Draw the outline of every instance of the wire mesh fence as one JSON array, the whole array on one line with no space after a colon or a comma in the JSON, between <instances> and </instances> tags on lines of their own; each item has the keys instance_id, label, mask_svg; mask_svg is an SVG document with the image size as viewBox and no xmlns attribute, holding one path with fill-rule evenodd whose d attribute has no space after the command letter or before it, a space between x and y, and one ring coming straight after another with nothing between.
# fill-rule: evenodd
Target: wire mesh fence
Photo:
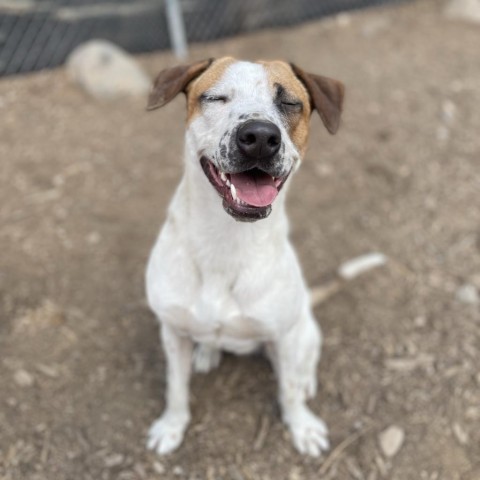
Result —
<instances>
[{"instance_id":1,"label":"wire mesh fence","mask_svg":"<svg viewBox=\"0 0 480 480\"><path fill-rule=\"evenodd\" d=\"M92 38L101 38L109 40L132 52L147 52L171 47L164 1L157 0L0 0L0 75L14 74L59 66L76 46ZM267 27L287 26L342 11L391 2L395 0L197 0L179 0L188 42L206 41Z\"/></svg>"}]
</instances>

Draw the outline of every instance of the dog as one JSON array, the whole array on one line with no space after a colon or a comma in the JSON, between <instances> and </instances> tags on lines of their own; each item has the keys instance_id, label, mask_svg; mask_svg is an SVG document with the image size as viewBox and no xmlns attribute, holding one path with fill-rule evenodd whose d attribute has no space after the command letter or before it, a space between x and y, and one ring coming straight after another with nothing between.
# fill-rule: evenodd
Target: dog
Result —
<instances>
[{"instance_id":1,"label":"dog","mask_svg":"<svg viewBox=\"0 0 480 480\"><path fill-rule=\"evenodd\" d=\"M335 134L339 126L345 87L339 81L306 72L295 65L280 61L247 62L226 57L207 60L163 70L156 79L149 96L147 110L163 107L181 92L186 93L187 113L184 174L169 207L166 220L149 258L146 275L148 303L160 322L162 342L167 364L166 406L163 414L149 429L147 447L163 455L176 449L181 443L190 420L189 399L189 381L192 371L207 372L219 365L223 351L247 354L263 348L271 362L279 384L279 401L283 420L288 427L296 449L303 454L318 456L329 447L327 427L306 405L306 400L316 394L317 384L316 368L320 355L321 333L312 313L308 291L294 250L288 238L288 222L285 209L285 195L290 177L296 171L305 155L311 112L316 109L328 132Z\"/></svg>"}]
</instances>

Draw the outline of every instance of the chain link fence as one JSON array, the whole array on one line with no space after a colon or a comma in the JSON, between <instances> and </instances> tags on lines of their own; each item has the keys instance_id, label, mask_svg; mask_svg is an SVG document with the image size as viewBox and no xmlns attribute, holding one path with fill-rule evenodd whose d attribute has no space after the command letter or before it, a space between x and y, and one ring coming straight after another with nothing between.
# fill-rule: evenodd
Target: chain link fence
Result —
<instances>
[{"instance_id":1,"label":"chain link fence","mask_svg":"<svg viewBox=\"0 0 480 480\"><path fill-rule=\"evenodd\" d=\"M134 53L166 49L171 47L164 0L0 0L0 75L14 74L54 67L63 63L69 53L78 45L92 38L101 38L109 40ZM179 0L188 42L208 41L266 27L286 26L347 10L392 2L397 0Z\"/></svg>"}]
</instances>

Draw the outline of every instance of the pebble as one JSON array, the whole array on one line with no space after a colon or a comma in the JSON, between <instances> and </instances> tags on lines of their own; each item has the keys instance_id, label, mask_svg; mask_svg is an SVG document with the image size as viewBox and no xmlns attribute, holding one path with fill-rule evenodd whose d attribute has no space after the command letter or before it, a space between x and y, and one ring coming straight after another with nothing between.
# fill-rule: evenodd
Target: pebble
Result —
<instances>
[{"instance_id":1,"label":"pebble","mask_svg":"<svg viewBox=\"0 0 480 480\"><path fill-rule=\"evenodd\" d=\"M465 284L458 288L456 292L456 296L457 300L465 304L476 305L480 305L480 296L478 291L474 285L470 284Z\"/></svg>"},{"instance_id":2,"label":"pebble","mask_svg":"<svg viewBox=\"0 0 480 480\"><path fill-rule=\"evenodd\" d=\"M471 406L467 408L465 413L465 417L470 420L476 420L480 419L480 407L472 406Z\"/></svg>"},{"instance_id":3,"label":"pebble","mask_svg":"<svg viewBox=\"0 0 480 480\"><path fill-rule=\"evenodd\" d=\"M178 465L177 465L173 467L172 473L176 476L182 476L184 473L184 471L182 467Z\"/></svg>"},{"instance_id":4,"label":"pebble","mask_svg":"<svg viewBox=\"0 0 480 480\"><path fill-rule=\"evenodd\" d=\"M124 458L122 454L115 453L109 455L105 458L104 463L107 468L111 468L116 467L122 464L124 460Z\"/></svg>"},{"instance_id":5,"label":"pebble","mask_svg":"<svg viewBox=\"0 0 480 480\"><path fill-rule=\"evenodd\" d=\"M153 469L156 473L160 474L164 474L166 470L163 464L157 461L156 460L153 464Z\"/></svg>"},{"instance_id":6,"label":"pebble","mask_svg":"<svg viewBox=\"0 0 480 480\"><path fill-rule=\"evenodd\" d=\"M34 384L34 377L29 373L25 370L21 369L17 370L14 374L14 380L19 386L24 387L28 387Z\"/></svg>"},{"instance_id":7,"label":"pebble","mask_svg":"<svg viewBox=\"0 0 480 480\"><path fill-rule=\"evenodd\" d=\"M420 328L422 328L426 326L427 324L427 319L425 316L421 315L420 315L416 317L415 316L414 323L415 327Z\"/></svg>"},{"instance_id":8,"label":"pebble","mask_svg":"<svg viewBox=\"0 0 480 480\"><path fill-rule=\"evenodd\" d=\"M352 22L352 18L350 14L346 13L341 13L336 16L336 21L338 26L342 28L345 28L350 26Z\"/></svg>"},{"instance_id":9,"label":"pebble","mask_svg":"<svg viewBox=\"0 0 480 480\"><path fill-rule=\"evenodd\" d=\"M395 456L401 448L404 442L405 437L405 433L403 429L396 425L392 425L379 434L379 443L382 451L385 456L390 458Z\"/></svg>"},{"instance_id":10,"label":"pebble","mask_svg":"<svg viewBox=\"0 0 480 480\"><path fill-rule=\"evenodd\" d=\"M97 232L96 231L89 233L86 237L86 239L87 243L91 245L95 245L99 243L101 240L101 235Z\"/></svg>"},{"instance_id":11,"label":"pebble","mask_svg":"<svg viewBox=\"0 0 480 480\"><path fill-rule=\"evenodd\" d=\"M303 476L301 471L299 467L295 467L291 469L289 473L288 480L302 480Z\"/></svg>"},{"instance_id":12,"label":"pebble","mask_svg":"<svg viewBox=\"0 0 480 480\"><path fill-rule=\"evenodd\" d=\"M441 115L442 119L445 124L450 125L454 122L456 115L457 108L455 104L450 100L447 99L442 102L441 111Z\"/></svg>"}]
</instances>

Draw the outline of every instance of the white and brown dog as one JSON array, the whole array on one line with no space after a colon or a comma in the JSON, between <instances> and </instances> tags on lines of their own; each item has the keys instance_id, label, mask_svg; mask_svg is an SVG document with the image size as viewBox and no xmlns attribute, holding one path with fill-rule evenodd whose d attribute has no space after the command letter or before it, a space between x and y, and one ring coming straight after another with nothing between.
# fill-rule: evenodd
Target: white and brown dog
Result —
<instances>
[{"instance_id":1,"label":"white and brown dog","mask_svg":"<svg viewBox=\"0 0 480 480\"><path fill-rule=\"evenodd\" d=\"M161 323L161 336L167 362L167 387L165 412L150 428L148 447L163 455L180 446L190 419L189 402L189 382L192 364L195 371L206 372L219 365L222 350L242 354L253 352L263 346L271 360L279 382L279 399L283 419L289 428L296 448L302 453L317 456L329 447L326 425L306 406L306 400L316 394L316 367L320 356L321 334L311 310L308 291L297 259L288 237L288 223L285 210L286 181L298 167L305 153L311 111L316 108L328 132L335 133L339 124L345 88L339 81L307 73L294 65L279 61L249 63L228 57L165 70L158 75L149 98L148 110L162 107L182 91L187 97L187 122L184 175L169 208L167 219L151 254L146 274L148 301Z\"/></svg>"}]
</instances>

